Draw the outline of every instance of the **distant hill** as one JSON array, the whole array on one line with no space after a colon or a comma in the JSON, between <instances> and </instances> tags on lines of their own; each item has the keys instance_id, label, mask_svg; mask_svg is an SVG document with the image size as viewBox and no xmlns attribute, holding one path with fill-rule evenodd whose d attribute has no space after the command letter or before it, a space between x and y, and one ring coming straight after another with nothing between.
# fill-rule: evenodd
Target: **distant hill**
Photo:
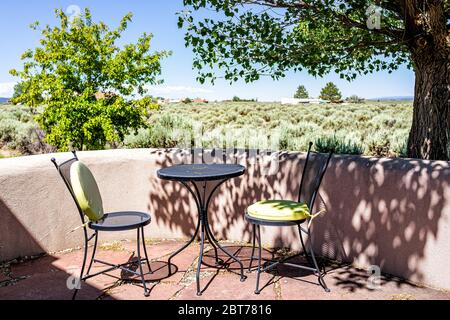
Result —
<instances>
[{"instance_id":1,"label":"distant hill","mask_svg":"<svg viewBox=\"0 0 450 320\"><path fill-rule=\"evenodd\" d=\"M391 96L389 97L380 97L368 99L369 100L414 100L414 97L412 96Z\"/></svg>"},{"instance_id":2,"label":"distant hill","mask_svg":"<svg viewBox=\"0 0 450 320\"><path fill-rule=\"evenodd\" d=\"M9 101L10 99L11 98L6 98L0 97L0 103L5 103Z\"/></svg>"}]
</instances>

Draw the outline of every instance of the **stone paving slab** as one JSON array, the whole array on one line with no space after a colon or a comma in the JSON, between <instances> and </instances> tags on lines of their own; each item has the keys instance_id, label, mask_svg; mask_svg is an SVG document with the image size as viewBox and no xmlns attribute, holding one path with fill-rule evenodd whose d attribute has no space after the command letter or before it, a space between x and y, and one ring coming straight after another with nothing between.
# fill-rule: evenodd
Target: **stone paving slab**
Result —
<instances>
[{"instance_id":1,"label":"stone paving slab","mask_svg":"<svg viewBox=\"0 0 450 320\"><path fill-rule=\"evenodd\" d=\"M153 272L145 275L151 294L148 298L144 297L142 284L137 281L136 277L124 271L117 270L90 279L83 285L76 299L136 300L144 299L153 300L211 300L215 299L236 300L303 300L307 299L336 300L386 299L390 300L427 299L450 299L450 292L416 286L397 278L384 275L375 289L369 289L367 285L369 276L365 270L359 270L347 265L327 263L325 281L332 292L326 293L311 272L281 265L268 272L261 275L261 285L263 289L260 295L255 295L256 272L254 272L257 261L252 262L253 272L246 271L250 264L251 248L229 243L222 244L226 250L241 259L245 268L246 281L240 282L240 265L235 262L230 263L228 270L221 266L216 269L214 250L210 245L206 248L204 262L201 269L201 286L204 293L199 298L196 294L196 286L195 275L199 252L199 245L195 242L171 261L177 269L170 275L167 260L170 254L183 246L184 242L165 240L148 240L147 247ZM67 288L67 279L80 269L83 254L83 250L69 250L65 252L49 255L23 262L0 265L0 300L22 299L51 300L71 299L73 291ZM128 240L118 242L101 244L96 258L117 264L135 260L136 243ZM281 255L270 250L263 250L263 261ZM231 262L228 256L219 250L218 255L220 260ZM303 257L293 258L292 262L307 263ZM94 264L92 272L96 272L102 269L101 264ZM148 267L144 265L144 273L148 272Z\"/></svg>"}]
</instances>

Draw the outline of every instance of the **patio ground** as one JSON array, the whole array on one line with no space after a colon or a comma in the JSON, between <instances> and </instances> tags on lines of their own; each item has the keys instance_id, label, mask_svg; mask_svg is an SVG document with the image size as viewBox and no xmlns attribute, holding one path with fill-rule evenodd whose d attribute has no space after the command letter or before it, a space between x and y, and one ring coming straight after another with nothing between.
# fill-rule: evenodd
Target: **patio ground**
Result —
<instances>
[{"instance_id":1,"label":"patio ground","mask_svg":"<svg viewBox=\"0 0 450 320\"><path fill-rule=\"evenodd\" d=\"M151 266L154 272L147 275L151 296L145 298L141 284L130 281L129 275L122 271L116 271L90 279L82 287L77 299L99 300L110 299L125 300L129 299L148 299L152 300L205 299L238 300L267 299L286 300L299 299L385 299L389 300L422 299L450 299L450 292L415 286L403 280L385 275L381 276L379 288L369 289L367 285L369 276L368 272L347 265L326 261L327 274L324 278L332 292L326 293L317 283L317 278L309 272L284 266L280 266L271 273L264 273L261 278L264 288L260 295L254 295L256 272L246 273L248 278L244 283L239 282L237 263L230 264L230 271L209 267L214 264L213 251L207 250L205 260L207 265L203 266L201 275L204 292L201 297L196 297L195 268L200 248L197 243L190 246L173 260L178 272L168 278L167 257L181 246L183 242L167 240L155 241L147 241L148 254L152 261ZM72 293L67 287L69 275L77 273L82 261L82 250L67 250L63 252L7 263L0 265L0 300L9 299L70 299ZM126 240L102 245L97 255L98 259L114 263L122 263L134 258L135 242ZM243 247L239 244L225 243L226 247L241 258L245 266L249 265L251 248ZM264 250L264 257L283 255L287 252ZM102 266L94 263L93 270L101 270ZM220 256L226 260L225 255Z\"/></svg>"}]
</instances>

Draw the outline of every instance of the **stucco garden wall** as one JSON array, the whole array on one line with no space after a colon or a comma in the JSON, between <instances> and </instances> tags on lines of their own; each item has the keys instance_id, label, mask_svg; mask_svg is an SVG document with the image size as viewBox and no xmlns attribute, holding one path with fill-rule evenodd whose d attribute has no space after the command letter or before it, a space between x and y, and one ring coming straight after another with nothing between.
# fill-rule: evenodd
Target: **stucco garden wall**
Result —
<instances>
[{"instance_id":1,"label":"stucco garden wall","mask_svg":"<svg viewBox=\"0 0 450 320\"><path fill-rule=\"evenodd\" d=\"M328 212L313 223L314 243L317 252L332 258L348 261L362 267L377 265L385 272L437 288L450 289L450 163L441 161L425 161L401 159L384 159L350 156L334 156L323 182L319 199ZM69 158L71 154L55 154L0 160L0 261L43 252L53 252L82 245L82 230L70 232L81 223L75 206L50 159L54 157L61 160ZM135 210L152 214L153 222L146 230L147 238L186 238L194 232L196 219L195 204L182 186L176 183L158 180L156 173L158 169L173 163L172 153L167 150L142 149L80 152L78 157L91 168L98 181L106 211ZM250 241L250 227L243 218L246 206L262 198L280 198L295 199L305 154L287 153L282 155L278 168L273 175L264 175L260 165L242 157L241 162L247 166L247 173L242 177L231 180L221 187L210 208L210 219L217 238L238 241ZM263 229L263 242L268 245L299 247L295 228L272 228ZM135 238L135 233L103 233L100 239L106 241Z\"/></svg>"}]
</instances>

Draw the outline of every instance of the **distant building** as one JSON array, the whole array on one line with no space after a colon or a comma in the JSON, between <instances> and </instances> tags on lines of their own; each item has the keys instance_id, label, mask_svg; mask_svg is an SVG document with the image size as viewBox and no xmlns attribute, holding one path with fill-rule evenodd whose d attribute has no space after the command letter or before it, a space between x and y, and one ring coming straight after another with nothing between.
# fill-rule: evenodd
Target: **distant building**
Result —
<instances>
[{"instance_id":1,"label":"distant building","mask_svg":"<svg viewBox=\"0 0 450 320\"><path fill-rule=\"evenodd\" d=\"M304 104L322 104L327 103L330 101L319 99L306 99L288 98L284 98L282 99L281 100L281 104L285 105L289 104L293 105Z\"/></svg>"},{"instance_id":2,"label":"distant building","mask_svg":"<svg viewBox=\"0 0 450 320\"><path fill-rule=\"evenodd\" d=\"M205 99L196 99L192 101L195 103L209 103L209 101Z\"/></svg>"}]
</instances>

